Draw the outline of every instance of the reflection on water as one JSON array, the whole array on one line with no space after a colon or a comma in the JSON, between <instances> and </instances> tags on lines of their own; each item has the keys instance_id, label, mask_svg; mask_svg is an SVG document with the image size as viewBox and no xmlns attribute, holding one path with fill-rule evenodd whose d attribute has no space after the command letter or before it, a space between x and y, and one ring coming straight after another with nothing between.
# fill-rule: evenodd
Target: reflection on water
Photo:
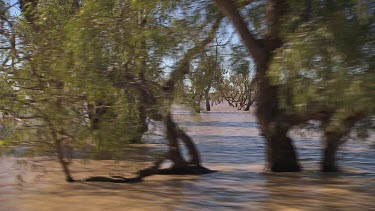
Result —
<instances>
[{"instance_id":1,"label":"reflection on water","mask_svg":"<svg viewBox=\"0 0 375 211\"><path fill-rule=\"evenodd\" d=\"M344 173L326 174L318 172L321 144L317 137L297 137L296 142L300 158L305 170L300 173L264 173L264 145L257 129L255 118L251 113L215 111L192 116L185 112L177 112L174 117L184 127L197 143L206 167L220 170L216 173L200 176L153 176L138 184L82 183L69 184L64 182L59 165L52 158L40 157L28 162L9 157L0 159L0 210L143 210L370 210L375 207L375 181L374 150L364 144L347 143L339 153L340 164L344 167ZM124 154L130 159L123 161L101 160L90 161L76 160L72 166L74 175L78 179L90 176L101 176L116 175L127 176L150 163L152 154L164 149L163 145L156 144L164 141L157 135L148 135L147 139L151 144L133 147ZM146 148L148 152L140 156L138 152Z\"/></svg>"}]
</instances>

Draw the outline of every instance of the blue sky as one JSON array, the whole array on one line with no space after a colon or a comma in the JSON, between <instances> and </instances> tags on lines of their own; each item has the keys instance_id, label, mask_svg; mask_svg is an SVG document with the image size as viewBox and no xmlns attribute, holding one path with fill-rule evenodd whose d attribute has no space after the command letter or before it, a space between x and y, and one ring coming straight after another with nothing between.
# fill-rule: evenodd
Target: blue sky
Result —
<instances>
[{"instance_id":1,"label":"blue sky","mask_svg":"<svg viewBox=\"0 0 375 211\"><path fill-rule=\"evenodd\" d=\"M11 15L18 15L20 14L19 5L17 4L10 9ZM6 4L6 5L10 6L8 5L12 5L18 2L18 0L3 0Z\"/></svg>"}]
</instances>

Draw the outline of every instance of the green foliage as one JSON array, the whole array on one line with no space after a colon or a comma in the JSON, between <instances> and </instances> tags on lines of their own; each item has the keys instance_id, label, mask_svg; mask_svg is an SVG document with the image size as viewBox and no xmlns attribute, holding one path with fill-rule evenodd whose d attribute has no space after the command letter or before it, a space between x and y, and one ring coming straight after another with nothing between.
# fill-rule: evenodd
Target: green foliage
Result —
<instances>
[{"instance_id":1,"label":"green foliage","mask_svg":"<svg viewBox=\"0 0 375 211\"><path fill-rule=\"evenodd\" d=\"M286 32L284 36L287 41L276 53L271 68L270 76L276 84L280 85L280 96L281 108L291 113L296 112L303 115L314 107L321 107L334 108L334 113L329 123L330 127L339 128L343 121L353 115L365 112L367 117L375 114L374 63L375 59L373 39L374 35L373 24L374 16L371 10L363 10L363 1L338 1L334 5L319 3L313 4L313 12L311 19L299 27L292 33ZM291 25L286 24L286 30Z\"/></svg>"},{"instance_id":2,"label":"green foliage","mask_svg":"<svg viewBox=\"0 0 375 211\"><path fill-rule=\"evenodd\" d=\"M139 28L141 19L147 13L146 9L152 8L149 4L140 9L140 5L122 5L112 1L86 1L78 13L70 1L61 2L39 1L38 6L38 18L32 25L19 22L20 38L23 42L21 46L24 54L28 56L12 75L11 79L3 78L2 83L13 95L2 100L3 111L10 110L14 120L12 124L15 130L4 139L3 143L10 145L27 144L35 149L54 144L57 140L62 142L66 145L79 148L88 144L101 149L116 149L121 150L121 146L128 143L139 142L144 131L144 120L140 116L139 106L145 102L140 102L140 95L137 90L120 88L115 85L121 82L131 83L127 78L137 79L143 64L148 58L148 53L145 46L140 46L143 40L147 39L147 33ZM99 101L106 110L103 114L95 113L100 110ZM99 120L97 129L92 127L94 117ZM149 65L147 71L157 69ZM146 73L152 75L152 71Z\"/></svg>"},{"instance_id":3,"label":"green foliage","mask_svg":"<svg viewBox=\"0 0 375 211\"><path fill-rule=\"evenodd\" d=\"M146 117L154 117L166 111L169 104L165 103L162 87L164 82L163 63L167 60L179 61L190 48L186 47L206 36L208 27L216 17L217 12L212 3L200 3L208 12L204 14L196 2L176 1L142 1L92 0L82 1L78 8L75 0L62 1L58 0L40 0L34 5L28 5L16 22L14 29L19 41L20 61L19 65L0 70L11 72L1 75L1 103L0 110L10 115L10 121L4 122L4 128L11 132L2 141L3 145L14 146L26 144L37 151L43 149L51 150L59 142L74 149L91 148L95 150L121 150L124 145L141 141L142 135L147 129Z\"/></svg>"},{"instance_id":4,"label":"green foliage","mask_svg":"<svg viewBox=\"0 0 375 211\"><path fill-rule=\"evenodd\" d=\"M191 70L186 79L180 72L175 75L178 90L174 93L179 102L188 102L196 106L205 92L210 92L212 98L231 97L230 102L250 102L252 98L251 61L245 51L233 43L223 52L213 48L204 47L187 56L189 50L207 36L209 28L217 17L218 13L213 1L177 1L155 0L148 1L86 0L77 8L72 0L39 0L35 11L26 11L18 18L10 17L8 13L1 14L0 31L1 62L0 71L0 109L3 115L1 128L6 137L1 137L0 146L27 145L38 149L50 149L57 140L75 148L80 148L88 145L96 150L104 149L119 150L128 143L139 142L146 129L146 116L162 113L170 109L162 88L170 70L181 68ZM301 13L306 9L304 1L290 0L288 13L280 30L285 44L275 52L271 66L270 77L279 87L280 109L293 113L304 115L314 107L334 107L334 113L327 126L337 128L352 114L365 112L367 117L375 113L374 41L374 8L370 1L343 0L339 1L313 1L311 14L309 20L301 21ZM254 1L247 6L241 7L249 1L237 1L243 13L251 22L250 29L257 37L264 33L266 1ZM230 63L230 75L221 67ZM26 15L32 13L33 17L31 24ZM364 123L361 128L370 126ZM0 3L0 10L5 6Z\"/></svg>"}]
</instances>

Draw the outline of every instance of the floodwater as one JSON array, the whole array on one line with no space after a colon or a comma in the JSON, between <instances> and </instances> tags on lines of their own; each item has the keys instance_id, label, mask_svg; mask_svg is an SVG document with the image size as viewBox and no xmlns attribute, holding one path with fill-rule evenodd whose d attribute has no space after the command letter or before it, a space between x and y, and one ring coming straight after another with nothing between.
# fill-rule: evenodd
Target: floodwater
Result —
<instances>
[{"instance_id":1,"label":"floodwater","mask_svg":"<svg viewBox=\"0 0 375 211\"><path fill-rule=\"evenodd\" d=\"M182 110L175 112L174 118L193 138L197 144L202 156L204 166L219 171L211 174L198 176L153 176L146 178L144 182L132 184L94 183L84 182L66 183L59 166L51 157L41 157L25 159L5 157L0 158L0 210L149 210L314 210L375 210L375 149L366 144L351 141L343 145L338 156L343 173L322 173L318 171L321 154L321 143L317 134L309 134L302 136L298 133L293 133L299 156L305 171L298 173L264 173L264 143L259 134L254 116L251 112L241 112L215 105L212 112L194 115ZM123 161L105 160L75 160L71 167L76 180L90 176L108 176L115 175L126 176L150 164L153 155L166 148L161 144L162 136L149 134L145 138L149 144L132 146L125 150L127 159Z\"/></svg>"}]
</instances>

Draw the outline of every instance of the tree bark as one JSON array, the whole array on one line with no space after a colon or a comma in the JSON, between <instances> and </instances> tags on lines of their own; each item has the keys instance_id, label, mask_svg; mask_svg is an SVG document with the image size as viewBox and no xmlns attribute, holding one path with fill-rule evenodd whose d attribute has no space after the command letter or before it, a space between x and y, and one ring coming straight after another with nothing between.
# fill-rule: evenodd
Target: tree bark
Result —
<instances>
[{"instance_id":1,"label":"tree bark","mask_svg":"<svg viewBox=\"0 0 375 211\"><path fill-rule=\"evenodd\" d=\"M205 174L215 172L201 166L189 165L189 163L185 161L179 149L178 138L182 140L188 149L191 156L191 160L190 163L200 164L200 158L197 150L191 139L184 133L179 133L175 123L173 122L171 114L167 113L166 115L163 115L163 121L166 128L166 136L168 147L168 153L158 160L155 165L149 168L139 171L139 178L141 178L155 174ZM178 81L182 80L184 75L190 72L189 66L190 60L203 50L206 45L211 42L214 37L216 32L220 25L223 16L218 16L213 24L206 38L190 49L188 51L180 61L176 69L172 71L168 80L164 84L162 90L165 96L165 100L170 105L172 104L174 95L175 85ZM168 169L159 169L160 165L165 159L170 159L173 163L172 167ZM199 103L198 108L201 107ZM201 99L199 101L200 104Z\"/></svg>"},{"instance_id":2,"label":"tree bark","mask_svg":"<svg viewBox=\"0 0 375 211\"><path fill-rule=\"evenodd\" d=\"M252 104L253 104L253 100L251 98L251 96L250 96L247 103L245 108L244 111L249 111Z\"/></svg>"},{"instance_id":3,"label":"tree bark","mask_svg":"<svg viewBox=\"0 0 375 211\"><path fill-rule=\"evenodd\" d=\"M206 111L210 111L211 110L209 97L209 93L210 87L206 89L205 89L204 93L206 106Z\"/></svg>"},{"instance_id":4,"label":"tree bark","mask_svg":"<svg viewBox=\"0 0 375 211\"><path fill-rule=\"evenodd\" d=\"M201 166L201 161L199 153L196 146L193 141L184 131L180 129L178 132L178 138L181 139L188 151L190 158L189 164L192 165L197 166Z\"/></svg>"},{"instance_id":5,"label":"tree bark","mask_svg":"<svg viewBox=\"0 0 375 211\"><path fill-rule=\"evenodd\" d=\"M291 139L287 135L287 131L285 130L276 129L275 131L269 132L263 132L266 139L266 147L267 167L270 171L275 172L296 172L301 170L299 163L298 165L297 155L293 144Z\"/></svg>"},{"instance_id":6,"label":"tree bark","mask_svg":"<svg viewBox=\"0 0 375 211\"><path fill-rule=\"evenodd\" d=\"M62 150L62 139L58 137L58 135L53 125L49 119L47 118L45 119L50 129L53 141L54 141L55 147L56 152L58 161L61 165L66 178L66 181L69 182L74 182L74 180L71 174L70 170L68 166L69 162L65 161L64 156Z\"/></svg>"},{"instance_id":7,"label":"tree bark","mask_svg":"<svg viewBox=\"0 0 375 211\"><path fill-rule=\"evenodd\" d=\"M324 148L323 155L321 170L325 172L335 172L339 170L336 161L336 156L340 141L341 137L341 135L337 133L333 132L331 132L327 133L326 131L325 136L325 144Z\"/></svg>"},{"instance_id":8,"label":"tree bark","mask_svg":"<svg viewBox=\"0 0 375 211\"><path fill-rule=\"evenodd\" d=\"M171 114L167 114L169 115L166 115L164 121L166 128L166 137L168 144L169 151L168 153L168 157L173 163L172 169L173 168L183 168L187 166L187 164L183 158L183 157L180 150L178 142L178 132L175 124L172 119Z\"/></svg>"},{"instance_id":9,"label":"tree bark","mask_svg":"<svg viewBox=\"0 0 375 211\"><path fill-rule=\"evenodd\" d=\"M202 96L203 98L202 94L199 94L196 106L194 110L196 111L194 112L200 113L201 112L201 108Z\"/></svg>"},{"instance_id":10,"label":"tree bark","mask_svg":"<svg viewBox=\"0 0 375 211\"><path fill-rule=\"evenodd\" d=\"M335 172L339 170L337 163L337 151L340 145L344 142L343 138L350 134L350 132L353 127L357 122L366 117L366 112L361 110L347 115L346 118L342 119L341 124L334 126L328 124L330 120L329 118L323 122L324 128L325 128L324 135L324 142L323 157L321 165L321 170L325 172Z\"/></svg>"},{"instance_id":11,"label":"tree bark","mask_svg":"<svg viewBox=\"0 0 375 211\"><path fill-rule=\"evenodd\" d=\"M66 178L66 181L69 182L74 182L74 180L72 176L70 170L68 166L68 162L66 161L65 161L62 150L61 140L55 140L55 144L57 156L58 160L61 165Z\"/></svg>"},{"instance_id":12,"label":"tree bark","mask_svg":"<svg viewBox=\"0 0 375 211\"><path fill-rule=\"evenodd\" d=\"M194 143L190 137L182 130L178 129L169 112L164 121L166 128L166 135L168 143L169 151L154 163L154 165L145 169L139 171L138 176L135 181L141 181L142 178L156 174L173 175L198 175L211 173L216 172L201 166L201 161L199 153ZM188 151L190 159L190 161L186 162L181 154L178 143L178 139L181 139ZM167 159L171 160L173 163L172 167L164 169L160 168L161 164Z\"/></svg>"},{"instance_id":13,"label":"tree bark","mask_svg":"<svg viewBox=\"0 0 375 211\"><path fill-rule=\"evenodd\" d=\"M257 74L256 78L258 89L257 87L256 98L257 104L256 113L260 126L260 128L266 139L267 167L274 172L293 172L300 171L301 168L298 162L296 150L291 139L286 135L291 127L284 123L288 120L281 117L282 111L279 110L278 105L277 86L273 86L269 80L269 78L261 74ZM263 65L258 65L256 69L268 68L267 64ZM259 72L263 72L265 70L259 70Z\"/></svg>"},{"instance_id":14,"label":"tree bark","mask_svg":"<svg viewBox=\"0 0 375 211\"><path fill-rule=\"evenodd\" d=\"M138 112L139 112L138 116L140 123L140 127L138 133L142 135L141 136L146 132L148 131L148 125L146 119L147 121L146 108L145 110L145 105L142 105L143 101L142 101L140 106L138 108Z\"/></svg>"},{"instance_id":15,"label":"tree bark","mask_svg":"<svg viewBox=\"0 0 375 211\"><path fill-rule=\"evenodd\" d=\"M89 116L91 119L91 129L96 130L100 128L100 120L102 117L107 111L107 106L111 106L111 104L100 101L96 101L94 105L90 104L89 103L89 108L90 112Z\"/></svg>"},{"instance_id":16,"label":"tree bark","mask_svg":"<svg viewBox=\"0 0 375 211\"><path fill-rule=\"evenodd\" d=\"M247 87L248 90L247 91L246 98L247 96L247 103L245 108L244 111L249 111L254 101L253 102L252 92L254 88L254 80L251 80L249 85Z\"/></svg>"},{"instance_id":17,"label":"tree bark","mask_svg":"<svg viewBox=\"0 0 375 211\"><path fill-rule=\"evenodd\" d=\"M148 131L148 126L146 121L147 119L146 111L146 107L148 106L149 100L151 103L155 103L153 97L148 96L149 94L144 90L140 92L140 104L138 108L139 114L140 128L138 133L142 135L146 132ZM141 55L143 55L139 58L140 60L140 65L138 77L143 87L147 87L146 81L147 63L146 59L148 56L146 40L145 36L141 38L140 47ZM147 20L147 16L145 16L141 22L140 27L143 28L146 26Z\"/></svg>"}]
</instances>

